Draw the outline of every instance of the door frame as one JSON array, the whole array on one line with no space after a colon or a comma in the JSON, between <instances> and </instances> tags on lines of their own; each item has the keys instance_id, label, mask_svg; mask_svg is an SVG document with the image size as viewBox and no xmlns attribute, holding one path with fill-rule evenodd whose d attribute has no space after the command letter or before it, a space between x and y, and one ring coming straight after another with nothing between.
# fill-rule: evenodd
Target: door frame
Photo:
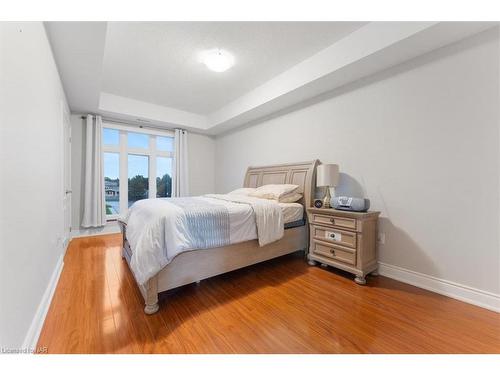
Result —
<instances>
[{"instance_id":1,"label":"door frame","mask_svg":"<svg viewBox=\"0 0 500 375\"><path fill-rule=\"evenodd\" d=\"M72 236L72 191L71 168L71 120L70 113L64 102L61 100L62 131L63 137L63 152L62 175L62 194L63 192L62 203L63 212L62 237L63 249L66 250Z\"/></svg>"}]
</instances>

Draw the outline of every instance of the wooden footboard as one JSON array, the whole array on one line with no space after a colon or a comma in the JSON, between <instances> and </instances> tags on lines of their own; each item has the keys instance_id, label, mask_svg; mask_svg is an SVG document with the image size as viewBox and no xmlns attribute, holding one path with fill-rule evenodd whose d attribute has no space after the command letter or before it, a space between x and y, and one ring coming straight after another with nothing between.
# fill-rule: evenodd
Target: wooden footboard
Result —
<instances>
[{"instance_id":1,"label":"wooden footboard","mask_svg":"<svg viewBox=\"0 0 500 375\"><path fill-rule=\"evenodd\" d=\"M145 306L144 310L146 314L153 314L158 311L159 307L158 302L158 287L157 276L153 276L146 284L142 285L138 284L138 286L145 301ZM122 257L126 260L128 265L131 270L130 265L132 254L132 250L128 241L126 237L126 230L127 226L124 222L118 221L122 234L122 239L123 243L122 248Z\"/></svg>"},{"instance_id":2,"label":"wooden footboard","mask_svg":"<svg viewBox=\"0 0 500 375\"><path fill-rule=\"evenodd\" d=\"M145 306L144 310L146 314L152 314L158 311L158 293L172 289L218 275L301 250L307 251L308 241L307 224L303 226L287 229L282 239L268 245L260 247L257 240L253 240L227 246L215 248L194 250L185 252L178 255L164 268L144 285L138 285L145 301ZM126 224L120 223L123 235L123 244L122 255L130 266L132 251L126 237Z\"/></svg>"},{"instance_id":3,"label":"wooden footboard","mask_svg":"<svg viewBox=\"0 0 500 375\"><path fill-rule=\"evenodd\" d=\"M257 240L253 240L227 246L216 248L188 251L180 254L169 264L157 274L158 284L158 291L162 291L171 289L251 265L287 254L306 249L308 243L307 239L306 226L286 230L284 237L280 240L262 247L260 247Z\"/></svg>"}]
</instances>

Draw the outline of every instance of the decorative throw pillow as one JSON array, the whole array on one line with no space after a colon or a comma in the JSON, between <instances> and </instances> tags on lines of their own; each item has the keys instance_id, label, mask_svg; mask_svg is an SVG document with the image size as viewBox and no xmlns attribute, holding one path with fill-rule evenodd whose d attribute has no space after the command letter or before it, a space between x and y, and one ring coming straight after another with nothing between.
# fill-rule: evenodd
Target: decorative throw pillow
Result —
<instances>
[{"instance_id":1,"label":"decorative throw pillow","mask_svg":"<svg viewBox=\"0 0 500 375\"><path fill-rule=\"evenodd\" d=\"M294 203L302 199L302 194L294 192L292 192L292 193L281 196L279 200L279 203Z\"/></svg>"},{"instance_id":2,"label":"decorative throw pillow","mask_svg":"<svg viewBox=\"0 0 500 375\"><path fill-rule=\"evenodd\" d=\"M251 196L264 199L271 199L279 201L281 196L295 192L298 188L298 185L288 184L270 184L264 185L259 187L253 192L249 194Z\"/></svg>"},{"instance_id":3,"label":"decorative throw pillow","mask_svg":"<svg viewBox=\"0 0 500 375\"><path fill-rule=\"evenodd\" d=\"M228 194L233 195L240 195L247 196L249 195L257 189L255 188L239 188L228 193Z\"/></svg>"}]
</instances>

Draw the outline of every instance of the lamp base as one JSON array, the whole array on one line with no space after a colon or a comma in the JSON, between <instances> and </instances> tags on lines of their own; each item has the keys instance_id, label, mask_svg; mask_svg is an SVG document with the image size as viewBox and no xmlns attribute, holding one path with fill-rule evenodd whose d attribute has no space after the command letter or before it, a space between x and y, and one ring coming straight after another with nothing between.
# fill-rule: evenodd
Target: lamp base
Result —
<instances>
[{"instance_id":1,"label":"lamp base","mask_svg":"<svg viewBox=\"0 0 500 375\"><path fill-rule=\"evenodd\" d=\"M325 195L323 199L323 206L324 208L328 208L332 207L330 205L331 201L330 188L331 187L327 186L325 188Z\"/></svg>"}]
</instances>

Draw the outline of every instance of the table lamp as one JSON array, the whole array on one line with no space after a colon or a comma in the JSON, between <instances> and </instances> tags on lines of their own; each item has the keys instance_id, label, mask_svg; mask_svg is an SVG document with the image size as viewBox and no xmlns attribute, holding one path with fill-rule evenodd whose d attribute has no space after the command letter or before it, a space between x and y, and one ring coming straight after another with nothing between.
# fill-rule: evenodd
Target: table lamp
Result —
<instances>
[{"instance_id":1,"label":"table lamp","mask_svg":"<svg viewBox=\"0 0 500 375\"><path fill-rule=\"evenodd\" d=\"M325 195L323 199L323 208L330 208L331 195L330 194L330 187L335 187L338 185L339 177L339 166L336 164L322 164L317 167L317 186L321 187L325 187Z\"/></svg>"}]
</instances>

